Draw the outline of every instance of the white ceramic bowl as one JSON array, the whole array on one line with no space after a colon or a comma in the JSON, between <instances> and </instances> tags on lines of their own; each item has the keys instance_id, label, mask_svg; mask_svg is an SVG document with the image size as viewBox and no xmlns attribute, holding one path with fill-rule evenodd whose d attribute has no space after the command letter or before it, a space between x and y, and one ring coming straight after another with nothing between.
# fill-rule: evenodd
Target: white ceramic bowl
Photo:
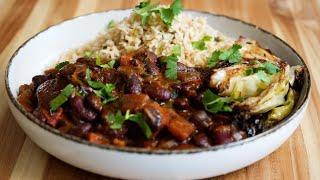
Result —
<instances>
[{"instance_id":1,"label":"white ceramic bowl","mask_svg":"<svg viewBox=\"0 0 320 180\"><path fill-rule=\"evenodd\" d=\"M141 179L187 179L204 178L224 174L247 166L263 158L279 147L296 129L306 109L310 90L310 80L308 68L306 69L304 78L305 82L299 99L292 113L281 123L269 130L256 136L238 142L206 148L187 150L176 150L172 151L162 150L154 151L135 148L120 148L112 146L103 146L90 143L79 138L64 134L38 120L31 114L26 112L16 100L18 89L20 85L31 82L32 77L41 73L59 57L62 53L71 48L75 48L92 39L100 32L111 19L119 20L129 15L130 10L114 10L107 12L90 14L65 21L49 28L37 34L21 46L13 55L7 67L6 76L6 87L12 112L18 123L33 142L52 155L63 161L79 168L103 175L120 178ZM306 66L300 56L285 42L268 32L252 25L229 17L202 12L186 11L196 16L205 16L212 27L230 36L237 37L241 35L257 40L264 47L269 48L282 59L286 60L292 65L301 65Z\"/></svg>"}]
</instances>

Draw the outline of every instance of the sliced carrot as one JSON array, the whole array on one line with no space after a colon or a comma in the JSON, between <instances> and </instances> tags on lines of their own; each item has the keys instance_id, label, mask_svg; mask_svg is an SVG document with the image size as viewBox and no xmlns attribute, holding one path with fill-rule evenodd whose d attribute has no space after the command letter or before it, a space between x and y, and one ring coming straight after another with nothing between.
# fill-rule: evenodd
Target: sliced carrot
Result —
<instances>
[{"instance_id":1,"label":"sliced carrot","mask_svg":"<svg viewBox=\"0 0 320 180\"><path fill-rule=\"evenodd\" d=\"M170 133L176 138L181 141L183 141L190 137L190 136L195 130L196 129L194 125L185 119L181 116L177 114L174 110L169 109L170 112L169 117L170 115L170 120L167 126Z\"/></svg>"},{"instance_id":2,"label":"sliced carrot","mask_svg":"<svg viewBox=\"0 0 320 180\"><path fill-rule=\"evenodd\" d=\"M103 137L103 135L96 133L91 132L90 134L89 132L87 139L91 142L98 144L106 144L108 143L107 139Z\"/></svg>"},{"instance_id":3,"label":"sliced carrot","mask_svg":"<svg viewBox=\"0 0 320 180\"><path fill-rule=\"evenodd\" d=\"M116 138L113 140L113 144L117 146L122 147L126 146L126 142L123 140Z\"/></svg>"}]
</instances>

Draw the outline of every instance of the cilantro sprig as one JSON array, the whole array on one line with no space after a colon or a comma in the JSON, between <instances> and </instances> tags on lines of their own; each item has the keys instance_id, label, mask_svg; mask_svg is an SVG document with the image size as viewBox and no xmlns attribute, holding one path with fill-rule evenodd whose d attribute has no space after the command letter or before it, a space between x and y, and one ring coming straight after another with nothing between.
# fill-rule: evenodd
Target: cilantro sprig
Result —
<instances>
[{"instance_id":1,"label":"cilantro sprig","mask_svg":"<svg viewBox=\"0 0 320 180\"><path fill-rule=\"evenodd\" d=\"M96 58L95 64L100 67L105 68L109 68L109 69L114 67L116 61L115 60L111 60L106 63L107 64L102 64L101 59L101 57L97 55Z\"/></svg>"},{"instance_id":2,"label":"cilantro sprig","mask_svg":"<svg viewBox=\"0 0 320 180\"><path fill-rule=\"evenodd\" d=\"M174 45L172 49L172 54L177 55L175 56L180 56L181 54L181 46L179 45Z\"/></svg>"},{"instance_id":3,"label":"cilantro sprig","mask_svg":"<svg viewBox=\"0 0 320 180\"><path fill-rule=\"evenodd\" d=\"M261 62L257 61L258 67L254 67L246 69L245 74L247 76L254 74L258 74L257 75L262 81L266 83L270 83L270 79L269 75L272 75L278 73L280 70L280 68L274 64L269 62L259 63Z\"/></svg>"},{"instance_id":4,"label":"cilantro sprig","mask_svg":"<svg viewBox=\"0 0 320 180\"><path fill-rule=\"evenodd\" d=\"M49 104L50 108L51 111L55 111L62 105L66 102L67 102L69 97L75 90L74 86L71 84L69 84L63 89L62 90L58 96L57 96L52 100L51 100Z\"/></svg>"},{"instance_id":5,"label":"cilantro sprig","mask_svg":"<svg viewBox=\"0 0 320 180\"><path fill-rule=\"evenodd\" d=\"M59 63L55 66L55 67L56 70L60 70L61 69L65 66L69 64L69 61L64 61Z\"/></svg>"},{"instance_id":6,"label":"cilantro sprig","mask_svg":"<svg viewBox=\"0 0 320 180\"><path fill-rule=\"evenodd\" d=\"M232 47L231 47L224 51L218 50L217 50L213 52L210 58L208 58L208 67L213 67L215 66L217 62L222 61L227 61L232 64L238 63L241 59L242 58L239 50L243 47L242 46L238 44L233 44Z\"/></svg>"},{"instance_id":7,"label":"cilantro sprig","mask_svg":"<svg viewBox=\"0 0 320 180\"><path fill-rule=\"evenodd\" d=\"M84 52L84 57L88 58L92 58L92 57L94 53L95 52L91 51L88 50Z\"/></svg>"},{"instance_id":8,"label":"cilantro sprig","mask_svg":"<svg viewBox=\"0 0 320 180\"><path fill-rule=\"evenodd\" d=\"M166 69L165 74L166 78L173 80L176 80L177 78L177 65L178 57L175 55L173 54L167 57L166 58Z\"/></svg>"},{"instance_id":9,"label":"cilantro sprig","mask_svg":"<svg viewBox=\"0 0 320 180\"><path fill-rule=\"evenodd\" d=\"M204 105L206 110L213 113L224 112L231 112L232 110L232 109L228 104L232 101L231 98L227 97L221 97L217 95L210 90L209 89L205 91L204 94L202 101L203 105Z\"/></svg>"},{"instance_id":10,"label":"cilantro sprig","mask_svg":"<svg viewBox=\"0 0 320 180\"><path fill-rule=\"evenodd\" d=\"M125 115L122 115L121 111L119 110L115 113L111 113L109 114L105 117L107 121L111 124L110 127L112 129L121 129L124 122L128 120L133 122L137 123L143 132L146 138L150 138L152 134L151 128L150 128L145 119L141 113L132 114L131 115L129 110L126 111Z\"/></svg>"},{"instance_id":11,"label":"cilantro sprig","mask_svg":"<svg viewBox=\"0 0 320 180\"><path fill-rule=\"evenodd\" d=\"M93 90L95 94L103 99L103 103L105 104L109 102L113 101L117 98L113 96L112 93L115 88L115 85L111 83L102 84L104 83L97 81L92 81L91 78L91 72L89 68L86 69L86 74L85 78L87 81L88 85L94 89L95 90Z\"/></svg>"},{"instance_id":12,"label":"cilantro sprig","mask_svg":"<svg viewBox=\"0 0 320 180\"><path fill-rule=\"evenodd\" d=\"M192 44L193 47L199 50L206 50L207 48L205 42L211 41L212 37L207 35L203 37L198 41L193 41Z\"/></svg>"},{"instance_id":13,"label":"cilantro sprig","mask_svg":"<svg viewBox=\"0 0 320 180\"><path fill-rule=\"evenodd\" d=\"M107 28L109 29L113 28L114 26L115 28L116 22L115 20L112 20L108 23Z\"/></svg>"},{"instance_id":14,"label":"cilantro sprig","mask_svg":"<svg viewBox=\"0 0 320 180\"><path fill-rule=\"evenodd\" d=\"M171 25L173 21L174 17L181 13L182 9L183 11L183 7L181 1L182 0L174 0L170 6L169 8L159 7L155 4L151 3L151 1L150 0L148 1L143 1L138 4L135 8L134 10L136 14L138 14L141 18L142 25L145 25L148 21L150 17L152 12L159 13L160 15L161 20L168 26L172 26Z\"/></svg>"},{"instance_id":15,"label":"cilantro sprig","mask_svg":"<svg viewBox=\"0 0 320 180\"><path fill-rule=\"evenodd\" d=\"M280 71L280 68L272 63L268 62L263 63L262 65L266 71L266 72L270 74L274 74Z\"/></svg>"}]
</instances>

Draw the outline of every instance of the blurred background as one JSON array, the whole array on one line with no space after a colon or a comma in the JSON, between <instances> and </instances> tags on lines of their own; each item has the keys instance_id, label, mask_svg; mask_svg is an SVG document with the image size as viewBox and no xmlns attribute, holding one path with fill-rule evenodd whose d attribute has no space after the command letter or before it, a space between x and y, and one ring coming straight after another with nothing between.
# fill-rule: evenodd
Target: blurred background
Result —
<instances>
[{"instance_id":1,"label":"blurred background","mask_svg":"<svg viewBox=\"0 0 320 180\"><path fill-rule=\"evenodd\" d=\"M319 51L320 45L320 0L182 0L185 8L212 12L237 18L254 24L275 34L295 48L304 59L310 67L313 83L310 104L305 117L300 126L291 138L274 153L260 161L248 167L218 178L220 179L319 179L320 161L320 115L319 111L320 95L319 91L320 87L320 55ZM2 77L8 60L17 48L25 41L41 30L67 19L84 14L112 9L125 8L132 8L139 1L135 0L0 0L0 71ZM0 179L108 179L103 177L86 172L66 164L44 152L31 142L17 125L9 110L6 100L0 100ZM4 77L0 79L0 91L4 96ZM169 4L171 0L165 0L161 3Z\"/></svg>"}]
</instances>

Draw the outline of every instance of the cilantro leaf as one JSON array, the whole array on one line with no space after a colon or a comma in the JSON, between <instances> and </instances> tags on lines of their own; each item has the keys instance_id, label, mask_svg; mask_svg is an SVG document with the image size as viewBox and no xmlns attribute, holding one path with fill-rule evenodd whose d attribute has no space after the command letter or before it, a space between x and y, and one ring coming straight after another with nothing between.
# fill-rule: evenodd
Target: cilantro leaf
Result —
<instances>
[{"instance_id":1,"label":"cilantro leaf","mask_svg":"<svg viewBox=\"0 0 320 180\"><path fill-rule=\"evenodd\" d=\"M242 57L239 50L240 50L242 46L238 44L233 44L232 47L231 47L224 51L219 50L215 50L208 59L207 62L207 66L210 68L215 66L217 62L221 60L223 61L227 61L232 64L237 63L241 60ZM204 42L203 43L199 41L200 42L192 42L192 45L197 48L201 50L202 50L206 49Z\"/></svg>"},{"instance_id":2,"label":"cilantro leaf","mask_svg":"<svg viewBox=\"0 0 320 180\"><path fill-rule=\"evenodd\" d=\"M173 54L165 58L167 65L166 63L166 68L165 75L168 79L175 80L177 79L177 65L178 57L175 55Z\"/></svg>"},{"instance_id":3,"label":"cilantro leaf","mask_svg":"<svg viewBox=\"0 0 320 180\"><path fill-rule=\"evenodd\" d=\"M103 68L113 68L115 63L115 60L111 60L107 63L106 64L102 64L100 56L96 56L96 60L95 63L98 67L99 66Z\"/></svg>"},{"instance_id":4,"label":"cilantro leaf","mask_svg":"<svg viewBox=\"0 0 320 180\"><path fill-rule=\"evenodd\" d=\"M162 20L166 25L171 26L171 25L173 21L174 17L181 13L182 9L183 11L183 7L181 1L182 0L174 0L174 1L170 6L170 8L159 8L159 10L160 16Z\"/></svg>"},{"instance_id":5,"label":"cilantro leaf","mask_svg":"<svg viewBox=\"0 0 320 180\"><path fill-rule=\"evenodd\" d=\"M142 23L142 25L145 25L147 22L152 11L156 6L157 5L153 4L149 1L143 1L141 2L135 7L134 12L138 14L139 15L140 15Z\"/></svg>"},{"instance_id":6,"label":"cilantro leaf","mask_svg":"<svg viewBox=\"0 0 320 180\"><path fill-rule=\"evenodd\" d=\"M91 72L89 68L86 69L86 74L85 78L87 81L88 85L94 89L93 91L95 94L103 99L103 103L105 104L109 102L114 101L116 99L112 94L113 90L115 89L115 85L110 83L103 84L102 82L96 81L92 81L90 76Z\"/></svg>"},{"instance_id":7,"label":"cilantro leaf","mask_svg":"<svg viewBox=\"0 0 320 180\"><path fill-rule=\"evenodd\" d=\"M71 94L73 93L75 89L73 85L71 84L69 84L63 89L62 90L58 96L57 96L52 100L50 102L49 107L50 105L50 110L53 111L57 110L60 106L66 102Z\"/></svg>"},{"instance_id":8,"label":"cilantro leaf","mask_svg":"<svg viewBox=\"0 0 320 180\"><path fill-rule=\"evenodd\" d=\"M162 20L166 25L171 26L172 20L173 22L174 15L171 9L160 8L159 10L160 16Z\"/></svg>"},{"instance_id":9,"label":"cilantro leaf","mask_svg":"<svg viewBox=\"0 0 320 180\"><path fill-rule=\"evenodd\" d=\"M203 50L207 49L206 44L205 46L205 42L209 41L213 38L210 36L204 36L203 38L198 41L193 41L192 44L193 47L199 50Z\"/></svg>"},{"instance_id":10,"label":"cilantro leaf","mask_svg":"<svg viewBox=\"0 0 320 180\"><path fill-rule=\"evenodd\" d=\"M69 64L69 61L66 61L58 63L55 67L56 70L59 70L63 68L64 66Z\"/></svg>"},{"instance_id":11,"label":"cilantro leaf","mask_svg":"<svg viewBox=\"0 0 320 180\"><path fill-rule=\"evenodd\" d=\"M181 0L173 0L175 1L171 4L169 8L157 7L157 4L153 4L150 0L149 1L145 1L141 2L136 6L134 10L136 14L140 15L142 25L144 25L147 23L152 12L159 13L160 15L161 20L168 26L171 26L173 20L175 16L177 16L182 10L183 9L182 5Z\"/></svg>"},{"instance_id":12,"label":"cilantro leaf","mask_svg":"<svg viewBox=\"0 0 320 180\"><path fill-rule=\"evenodd\" d=\"M117 61L113 60L110 60L108 63L99 65L100 67L105 68L110 68L108 69L114 68L115 62Z\"/></svg>"},{"instance_id":13,"label":"cilantro leaf","mask_svg":"<svg viewBox=\"0 0 320 180\"><path fill-rule=\"evenodd\" d=\"M93 90L95 94L103 99L103 103L106 104L109 102L113 101L117 98L113 96L112 93L115 88L115 85L110 83L105 84L102 88L97 90Z\"/></svg>"},{"instance_id":14,"label":"cilantro leaf","mask_svg":"<svg viewBox=\"0 0 320 180\"><path fill-rule=\"evenodd\" d=\"M252 68L248 68L247 70L246 68L245 75L248 76L254 74L254 69Z\"/></svg>"},{"instance_id":15,"label":"cilantro leaf","mask_svg":"<svg viewBox=\"0 0 320 180\"><path fill-rule=\"evenodd\" d=\"M172 54L177 55L175 56L180 56L181 54L181 46L179 45L174 45L172 49Z\"/></svg>"},{"instance_id":16,"label":"cilantro leaf","mask_svg":"<svg viewBox=\"0 0 320 180\"><path fill-rule=\"evenodd\" d=\"M86 58L91 58L93 55L94 54L93 51L86 51L85 50L84 55Z\"/></svg>"},{"instance_id":17,"label":"cilantro leaf","mask_svg":"<svg viewBox=\"0 0 320 180\"><path fill-rule=\"evenodd\" d=\"M219 57L222 53L223 52L219 50L215 50L212 54L210 58L208 58L207 66L210 68L214 67L219 60Z\"/></svg>"},{"instance_id":18,"label":"cilantro leaf","mask_svg":"<svg viewBox=\"0 0 320 180\"><path fill-rule=\"evenodd\" d=\"M255 62L255 63L259 65L258 67L254 67L246 69L245 73L243 73L247 76L251 75L256 73L259 79L266 83L270 83L271 81L270 75L274 74L280 71L280 68L273 64L269 62L262 63L262 65L259 61Z\"/></svg>"},{"instance_id":19,"label":"cilantro leaf","mask_svg":"<svg viewBox=\"0 0 320 180\"><path fill-rule=\"evenodd\" d=\"M267 73L271 74L275 74L275 73L279 72L280 68L275 65L269 62L265 62L264 64L263 62L263 66L267 72Z\"/></svg>"},{"instance_id":20,"label":"cilantro leaf","mask_svg":"<svg viewBox=\"0 0 320 180\"><path fill-rule=\"evenodd\" d=\"M108 23L107 28L109 29L115 27L116 23L114 20L112 20Z\"/></svg>"},{"instance_id":21,"label":"cilantro leaf","mask_svg":"<svg viewBox=\"0 0 320 180\"><path fill-rule=\"evenodd\" d=\"M152 135L152 133L151 129L144 118L141 113L137 113L134 115L132 115L127 119L138 124L143 132L145 136L145 137L149 139Z\"/></svg>"},{"instance_id":22,"label":"cilantro leaf","mask_svg":"<svg viewBox=\"0 0 320 180\"><path fill-rule=\"evenodd\" d=\"M107 115L106 120L111 124L110 127L112 129L121 129L124 122L127 120L137 123L143 132L146 138L150 138L152 134L152 133L151 129L144 118L141 113L132 114L131 115L129 110L126 111L125 115L122 115L121 111L119 109L116 114L112 113Z\"/></svg>"},{"instance_id":23,"label":"cilantro leaf","mask_svg":"<svg viewBox=\"0 0 320 180\"><path fill-rule=\"evenodd\" d=\"M266 73L265 72L265 71L260 70L256 73L259 78L260 79L264 82L266 83L270 83L270 79Z\"/></svg>"},{"instance_id":24,"label":"cilantro leaf","mask_svg":"<svg viewBox=\"0 0 320 180\"><path fill-rule=\"evenodd\" d=\"M100 82L96 81L92 81L91 78L91 72L89 68L86 69L86 74L85 78L87 81L88 85L94 89L100 89L104 87L104 84Z\"/></svg>"},{"instance_id":25,"label":"cilantro leaf","mask_svg":"<svg viewBox=\"0 0 320 180\"><path fill-rule=\"evenodd\" d=\"M101 59L102 58L98 55L96 55L95 63L98 67L99 66L102 64Z\"/></svg>"},{"instance_id":26,"label":"cilantro leaf","mask_svg":"<svg viewBox=\"0 0 320 180\"><path fill-rule=\"evenodd\" d=\"M181 0L173 0L175 1L171 4L170 8L172 11L174 16L176 16L181 13L183 9L183 4L182 6Z\"/></svg>"},{"instance_id":27,"label":"cilantro leaf","mask_svg":"<svg viewBox=\"0 0 320 180\"><path fill-rule=\"evenodd\" d=\"M242 46L238 44L233 44L232 47L231 47L222 53L221 54L219 57L219 59L224 61L228 60L228 62L233 64L239 62L241 59L241 55L239 51L239 48L240 50Z\"/></svg>"},{"instance_id":28,"label":"cilantro leaf","mask_svg":"<svg viewBox=\"0 0 320 180\"><path fill-rule=\"evenodd\" d=\"M227 104L231 102L231 99L228 97L221 97L215 94L210 90L209 89L204 92L204 96L202 100L202 102L204 105L206 110L213 113L224 112L231 112L232 110L232 108Z\"/></svg>"}]
</instances>

